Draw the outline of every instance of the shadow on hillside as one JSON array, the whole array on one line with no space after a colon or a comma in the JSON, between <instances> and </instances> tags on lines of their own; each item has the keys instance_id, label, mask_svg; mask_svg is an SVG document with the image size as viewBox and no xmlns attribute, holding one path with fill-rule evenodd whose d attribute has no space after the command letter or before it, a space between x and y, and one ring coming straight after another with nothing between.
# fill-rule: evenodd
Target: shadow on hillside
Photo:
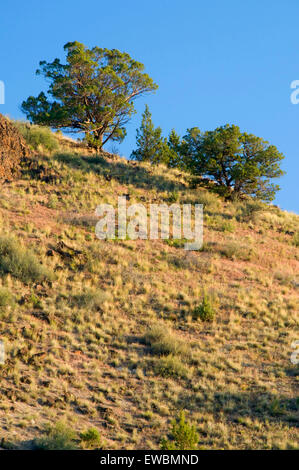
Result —
<instances>
[{"instance_id":1,"label":"shadow on hillside","mask_svg":"<svg viewBox=\"0 0 299 470\"><path fill-rule=\"evenodd\" d=\"M114 179L123 184L134 184L134 186L147 190L154 189L160 192L167 191L179 191L187 188L185 185L179 182L174 182L163 176L154 174L154 169L149 168L145 168L137 164L125 163L118 160L109 160L100 156L90 157L65 154L57 154L52 157L58 161L58 162L63 163L74 169L79 169L86 172L92 172L103 177L108 181Z\"/></svg>"},{"instance_id":2,"label":"shadow on hillside","mask_svg":"<svg viewBox=\"0 0 299 470\"><path fill-rule=\"evenodd\" d=\"M201 406L207 411L207 407L211 412L227 415L230 420L242 423L242 419L249 417L252 419L267 420L271 421L275 420L297 427L299 423L299 406L298 399L294 398L288 398L284 396L278 395L268 392L252 392L224 393L215 393L211 399L201 401L199 400L194 401L190 395L183 394L180 399L180 405L190 409L194 406L198 410Z\"/></svg>"}]
</instances>

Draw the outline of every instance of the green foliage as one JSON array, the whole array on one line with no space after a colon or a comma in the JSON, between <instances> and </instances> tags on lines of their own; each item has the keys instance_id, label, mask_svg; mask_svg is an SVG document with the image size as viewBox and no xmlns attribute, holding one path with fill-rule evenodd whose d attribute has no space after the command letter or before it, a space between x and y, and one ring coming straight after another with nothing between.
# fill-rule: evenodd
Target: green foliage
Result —
<instances>
[{"instance_id":1,"label":"green foliage","mask_svg":"<svg viewBox=\"0 0 299 470\"><path fill-rule=\"evenodd\" d=\"M236 214L236 219L241 222L245 222L254 221L257 214L262 211L264 210L264 206L260 201L256 201L252 200L253 201L247 201L239 203L238 202Z\"/></svg>"},{"instance_id":2,"label":"green foliage","mask_svg":"<svg viewBox=\"0 0 299 470\"><path fill-rule=\"evenodd\" d=\"M166 378L187 378L190 373L190 368L183 363L179 357L174 356L170 354L171 355L161 357L155 362L154 367L154 372L159 375Z\"/></svg>"},{"instance_id":3,"label":"green foliage","mask_svg":"<svg viewBox=\"0 0 299 470\"><path fill-rule=\"evenodd\" d=\"M4 287L0 287L0 309L9 305L11 305L15 302L11 293L8 289Z\"/></svg>"},{"instance_id":4,"label":"green foliage","mask_svg":"<svg viewBox=\"0 0 299 470\"><path fill-rule=\"evenodd\" d=\"M169 162L171 151L167 144L166 139L162 137L162 129L159 127L155 128L152 119L148 106L146 104L145 110L142 116L142 120L140 128L137 131L136 144L137 142L137 149L132 152L131 157L132 158L138 161L148 161L154 164L161 163L167 164Z\"/></svg>"},{"instance_id":5,"label":"green foliage","mask_svg":"<svg viewBox=\"0 0 299 470\"><path fill-rule=\"evenodd\" d=\"M145 342L150 345L152 350L154 354L161 355L166 355L170 354L175 355L180 355L186 357L189 353L188 347L184 341L179 338L173 333L163 324L157 324L148 329L145 335Z\"/></svg>"},{"instance_id":6,"label":"green foliage","mask_svg":"<svg viewBox=\"0 0 299 470\"><path fill-rule=\"evenodd\" d=\"M161 442L161 450L196 450L198 447L198 443L199 437L196 431L195 426L190 424L186 421L184 411L181 411L177 419L174 419L171 424L171 440L166 440L164 437Z\"/></svg>"},{"instance_id":7,"label":"green foliage","mask_svg":"<svg viewBox=\"0 0 299 470\"><path fill-rule=\"evenodd\" d=\"M58 422L56 425L47 427L46 430L46 436L39 439L35 439L34 443L34 447L39 450L74 450L78 448L76 443L77 435L73 430L68 427L62 422Z\"/></svg>"},{"instance_id":8,"label":"green foliage","mask_svg":"<svg viewBox=\"0 0 299 470\"><path fill-rule=\"evenodd\" d=\"M45 150L51 152L58 150L59 146L58 142L50 128L46 127L42 127L37 125L31 125L28 123L20 121L14 121L14 124L18 129L28 144L32 149L37 151L41 151Z\"/></svg>"},{"instance_id":9,"label":"green foliage","mask_svg":"<svg viewBox=\"0 0 299 470\"><path fill-rule=\"evenodd\" d=\"M42 125L85 133L85 139L90 146L99 149L110 139L120 142L125 136L126 132L124 126L135 112L134 105L134 100L145 93L156 90L157 86L149 76L144 73L144 65L132 59L127 53L123 53L115 49L111 50L97 47L89 49L79 42L69 42L64 47L66 54L66 64L61 63L59 59L55 59L51 64L41 60L37 74L43 75L50 83L47 96L43 91L36 97L31 96L22 103L22 110L31 122Z\"/></svg>"},{"instance_id":10,"label":"green foliage","mask_svg":"<svg viewBox=\"0 0 299 470\"><path fill-rule=\"evenodd\" d=\"M221 248L221 254L226 257L233 260L235 259L239 259L244 261L248 261L253 258L254 254L253 248L249 246L238 242L233 240L234 241L230 241L225 245Z\"/></svg>"},{"instance_id":11,"label":"green foliage","mask_svg":"<svg viewBox=\"0 0 299 470\"><path fill-rule=\"evenodd\" d=\"M201 304L196 307L195 308L193 312L193 316L195 319L199 319L198 318L202 321L213 321L213 320L215 316L215 311L213 307L211 299L205 294L204 295Z\"/></svg>"},{"instance_id":12,"label":"green foliage","mask_svg":"<svg viewBox=\"0 0 299 470\"><path fill-rule=\"evenodd\" d=\"M0 238L0 275L9 274L17 278L26 283L41 281L52 278L52 274L43 266L39 262L34 253L22 246L17 239L3 235Z\"/></svg>"},{"instance_id":13,"label":"green foliage","mask_svg":"<svg viewBox=\"0 0 299 470\"><path fill-rule=\"evenodd\" d=\"M293 244L297 247L299 247L299 232L298 232L294 234L293 239Z\"/></svg>"},{"instance_id":14,"label":"green foliage","mask_svg":"<svg viewBox=\"0 0 299 470\"><path fill-rule=\"evenodd\" d=\"M71 300L71 305L75 307L93 310L100 310L104 301L105 301L105 293L102 291L97 289L93 290L91 289L84 292L74 295Z\"/></svg>"},{"instance_id":15,"label":"green foliage","mask_svg":"<svg viewBox=\"0 0 299 470\"><path fill-rule=\"evenodd\" d=\"M270 179L282 176L283 172L280 168L279 163L284 157L275 147L262 139L251 134L241 133L239 127L234 125L225 125L214 130L202 133L197 127L188 130L179 148L180 153L187 169L193 174L209 177L216 182L221 194L230 198L238 197L242 194L247 194L262 200L270 201L274 199L276 191L279 190L279 186L270 183Z\"/></svg>"},{"instance_id":16,"label":"green foliage","mask_svg":"<svg viewBox=\"0 0 299 470\"><path fill-rule=\"evenodd\" d=\"M80 435L81 440L83 443L85 448L87 448L91 449L97 447L101 447L102 443L101 441L101 437L99 431L95 428L90 428L84 432L83 431Z\"/></svg>"}]
</instances>

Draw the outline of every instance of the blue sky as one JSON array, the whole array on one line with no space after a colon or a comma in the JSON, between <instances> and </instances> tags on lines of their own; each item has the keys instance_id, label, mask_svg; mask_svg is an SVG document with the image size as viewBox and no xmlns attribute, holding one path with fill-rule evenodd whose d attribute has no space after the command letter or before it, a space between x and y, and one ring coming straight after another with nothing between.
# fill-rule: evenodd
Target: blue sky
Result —
<instances>
[{"instance_id":1,"label":"blue sky","mask_svg":"<svg viewBox=\"0 0 299 470\"><path fill-rule=\"evenodd\" d=\"M128 134L124 142L118 146L120 154L128 157L135 146L136 129L139 125L145 104L149 105L155 125L161 126L166 136L173 127L182 135L188 127L196 126L203 130L208 130L227 123L237 124L243 130L257 135L273 143L286 156L282 168L288 173L279 182L282 188L275 201L280 207L299 213L298 182L299 165L298 152L299 120L299 105L293 105L290 100L291 82L299 78L299 41L298 30L299 0L253 0L249 2L215 0L210 2L198 0L154 0L150 2L131 0L110 2L98 0L81 1L75 0L26 0L11 1L2 2L0 9L0 79L6 84L6 104L0 106L0 112L15 118L23 118L20 108L21 101L31 95L37 95L46 85L42 78L34 76L38 63L42 59L50 61L57 57L63 58L63 45L69 41L77 40L91 47L95 45L127 51L133 58L144 63L147 71L158 84L160 89L155 93L140 99L136 104L138 113L127 127Z\"/></svg>"}]
</instances>

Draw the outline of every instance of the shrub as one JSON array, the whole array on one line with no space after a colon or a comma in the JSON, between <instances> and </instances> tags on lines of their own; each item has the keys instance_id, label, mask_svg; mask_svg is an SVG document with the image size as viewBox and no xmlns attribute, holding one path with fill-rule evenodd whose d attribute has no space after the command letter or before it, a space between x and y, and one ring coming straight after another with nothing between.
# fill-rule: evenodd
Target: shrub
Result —
<instances>
[{"instance_id":1,"label":"shrub","mask_svg":"<svg viewBox=\"0 0 299 470\"><path fill-rule=\"evenodd\" d=\"M171 203L177 202L179 199L179 193L176 191L174 191L170 193L168 198L168 202Z\"/></svg>"},{"instance_id":2,"label":"shrub","mask_svg":"<svg viewBox=\"0 0 299 470\"><path fill-rule=\"evenodd\" d=\"M101 445L101 437L99 431L95 428L89 428L88 430L80 434L80 437L83 442L84 446L84 447L89 448L100 447Z\"/></svg>"},{"instance_id":3,"label":"shrub","mask_svg":"<svg viewBox=\"0 0 299 470\"><path fill-rule=\"evenodd\" d=\"M30 125L29 123L20 121L15 121L14 123L23 137L31 148L36 151L45 150L52 152L59 149L59 145L58 142L50 128L36 125Z\"/></svg>"},{"instance_id":4,"label":"shrub","mask_svg":"<svg viewBox=\"0 0 299 470\"><path fill-rule=\"evenodd\" d=\"M239 259L245 261L249 261L253 256L253 249L250 247L246 245L241 244L235 241L231 241L224 245L221 249L221 254L228 258L233 260L235 259Z\"/></svg>"},{"instance_id":5,"label":"shrub","mask_svg":"<svg viewBox=\"0 0 299 470\"><path fill-rule=\"evenodd\" d=\"M212 303L210 299L205 294L204 296L201 303L201 304L194 308L193 315L195 319L199 319L198 318L202 321L211 321L214 319L215 315L215 311L212 305Z\"/></svg>"},{"instance_id":6,"label":"shrub","mask_svg":"<svg viewBox=\"0 0 299 470\"><path fill-rule=\"evenodd\" d=\"M77 434L73 430L69 428L62 422L59 422L55 424L57 425L46 427L46 436L39 439L35 439L34 444L34 448L41 450L73 450L77 449L76 438L77 440Z\"/></svg>"},{"instance_id":7,"label":"shrub","mask_svg":"<svg viewBox=\"0 0 299 470\"><path fill-rule=\"evenodd\" d=\"M265 206L259 201L245 201L247 202L238 203L237 205L236 218L239 222L244 222L255 221L257 214L265 209Z\"/></svg>"},{"instance_id":8,"label":"shrub","mask_svg":"<svg viewBox=\"0 0 299 470\"><path fill-rule=\"evenodd\" d=\"M220 208L220 200L219 198L215 193L204 190L200 190L197 195L196 202L198 204L203 204L205 212L206 211L210 211L212 212Z\"/></svg>"},{"instance_id":9,"label":"shrub","mask_svg":"<svg viewBox=\"0 0 299 470\"><path fill-rule=\"evenodd\" d=\"M189 356L189 349L185 342L179 338L172 332L166 328L164 324L158 324L151 327L146 333L144 338L146 343L150 345L152 350L154 354L160 355L179 355L185 357Z\"/></svg>"},{"instance_id":10,"label":"shrub","mask_svg":"<svg viewBox=\"0 0 299 470\"><path fill-rule=\"evenodd\" d=\"M169 356L159 358L159 359L154 365L154 372L159 375L166 378L187 378L190 374L190 368L183 364L181 360L177 357L172 355L167 355Z\"/></svg>"},{"instance_id":11,"label":"shrub","mask_svg":"<svg viewBox=\"0 0 299 470\"><path fill-rule=\"evenodd\" d=\"M10 274L14 277L19 279L25 283L41 281L52 278L52 274L43 266L39 262L35 255L35 254L21 246L18 240L14 238L6 236L0 236L0 275Z\"/></svg>"},{"instance_id":12,"label":"shrub","mask_svg":"<svg viewBox=\"0 0 299 470\"><path fill-rule=\"evenodd\" d=\"M194 425L190 425L185 419L184 411L181 411L177 419L172 421L171 436L171 440L166 440L164 437L161 442L161 450L196 450L198 445L198 440L199 438Z\"/></svg>"},{"instance_id":13,"label":"shrub","mask_svg":"<svg viewBox=\"0 0 299 470\"><path fill-rule=\"evenodd\" d=\"M220 230L224 232L228 232L233 233L235 230L235 224L231 221L225 221L220 224Z\"/></svg>"},{"instance_id":14,"label":"shrub","mask_svg":"<svg viewBox=\"0 0 299 470\"><path fill-rule=\"evenodd\" d=\"M92 289L86 291L79 294L74 295L71 300L71 302L72 306L80 308L87 308L93 310L100 310L104 301L105 301L106 296L104 292L100 290L97 289L93 290Z\"/></svg>"},{"instance_id":15,"label":"shrub","mask_svg":"<svg viewBox=\"0 0 299 470\"><path fill-rule=\"evenodd\" d=\"M299 247L299 232L295 233L295 234L293 238L293 244L297 247Z\"/></svg>"},{"instance_id":16,"label":"shrub","mask_svg":"<svg viewBox=\"0 0 299 470\"><path fill-rule=\"evenodd\" d=\"M12 305L13 303L13 297L10 291L7 289L3 287L0 287L0 309L9 305Z\"/></svg>"}]
</instances>

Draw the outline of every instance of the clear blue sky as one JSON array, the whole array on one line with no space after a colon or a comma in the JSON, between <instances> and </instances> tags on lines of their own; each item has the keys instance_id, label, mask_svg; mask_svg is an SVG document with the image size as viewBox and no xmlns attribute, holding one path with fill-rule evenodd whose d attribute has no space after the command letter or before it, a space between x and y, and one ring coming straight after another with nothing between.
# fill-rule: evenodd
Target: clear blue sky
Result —
<instances>
[{"instance_id":1,"label":"clear blue sky","mask_svg":"<svg viewBox=\"0 0 299 470\"><path fill-rule=\"evenodd\" d=\"M159 85L159 90L154 94L140 99L137 104L138 113L128 126L126 139L119 147L120 153L128 158L135 144L136 129L139 125L145 102L151 108L155 125L160 125L166 136L173 127L182 135L188 127L198 126L203 131L228 123L238 124L244 131L253 133L273 143L286 155L282 168L288 173L279 181L282 188L275 201L280 207L299 213L298 182L299 167L298 150L299 124L299 105L292 105L290 101L290 83L299 78L299 0L254 0L243 2L236 0L215 0L210 2L199 0L153 0L149 2L133 0L115 0L111 2L96 0L83 1L75 0L18 0L1 2L0 13L0 79L6 84L6 104L0 106L0 112L15 118L23 117L19 107L22 100L47 88L45 82L34 74L40 60L52 60L56 57L63 58L63 45L69 41L77 40L91 47L95 45L126 51L134 58L144 63L147 71Z\"/></svg>"}]
</instances>

